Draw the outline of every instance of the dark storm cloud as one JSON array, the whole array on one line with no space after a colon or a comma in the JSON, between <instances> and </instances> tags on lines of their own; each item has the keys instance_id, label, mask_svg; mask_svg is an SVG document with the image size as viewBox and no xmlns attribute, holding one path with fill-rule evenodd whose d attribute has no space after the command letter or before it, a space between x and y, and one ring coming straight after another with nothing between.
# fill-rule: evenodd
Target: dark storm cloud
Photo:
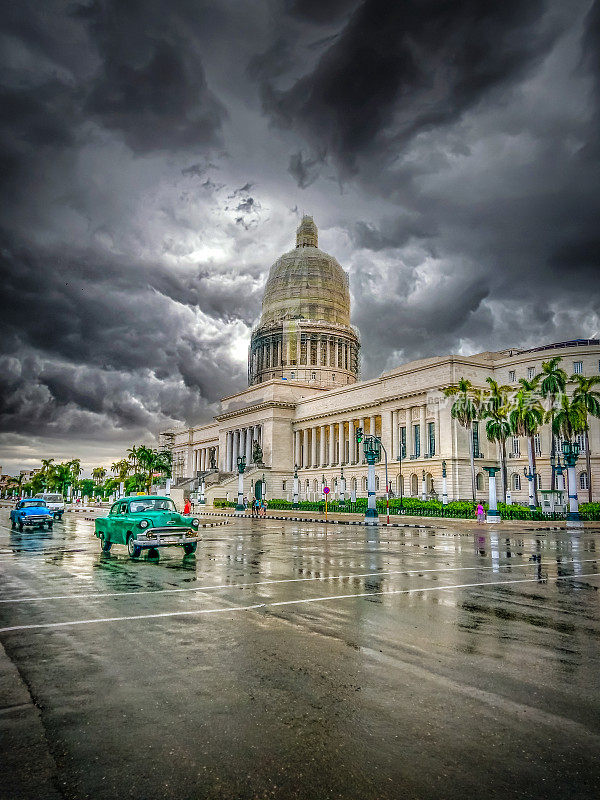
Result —
<instances>
[{"instance_id":1,"label":"dark storm cloud","mask_svg":"<svg viewBox=\"0 0 600 800\"><path fill-rule=\"evenodd\" d=\"M546 5L540 0L524 3L520 0L465 0L459 3L442 0L413 0L392 4L384 0L366 0L356 11L338 39L319 60L314 70L301 78L290 89L278 90L267 81L263 87L265 108L279 124L299 129L348 169L354 169L357 155L375 147L400 148L420 131L450 123L492 89L513 80L531 61L540 58L552 42L553 36L540 23Z\"/></svg>"}]
</instances>

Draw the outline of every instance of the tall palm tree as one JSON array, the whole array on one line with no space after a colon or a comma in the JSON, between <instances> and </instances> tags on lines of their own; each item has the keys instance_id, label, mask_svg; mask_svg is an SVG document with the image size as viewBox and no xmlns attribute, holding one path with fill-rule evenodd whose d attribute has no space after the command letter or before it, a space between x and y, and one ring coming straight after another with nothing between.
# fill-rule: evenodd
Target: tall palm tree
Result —
<instances>
[{"instance_id":1,"label":"tall palm tree","mask_svg":"<svg viewBox=\"0 0 600 800\"><path fill-rule=\"evenodd\" d=\"M457 420L459 424L467 430L469 441L469 445L471 476L472 500L476 500L476 489L474 459L473 430L473 424L478 418L478 410L473 386L469 380L464 378L460 378L457 384L443 389L444 395L450 397L455 395L456 398L451 408L451 416Z\"/></svg>"},{"instance_id":2,"label":"tall palm tree","mask_svg":"<svg viewBox=\"0 0 600 800\"><path fill-rule=\"evenodd\" d=\"M52 465L54 461L54 457L49 459L42 459L41 462L42 466L40 471L43 477L44 487L47 488L51 481L53 469Z\"/></svg>"},{"instance_id":3,"label":"tall palm tree","mask_svg":"<svg viewBox=\"0 0 600 800\"><path fill-rule=\"evenodd\" d=\"M585 428L584 432L585 438L586 468L588 479L588 494L589 502L592 503L592 490L591 459L589 437L589 430L588 415L598 418L600 415L600 393L592 387L600 385L600 376L595 376L587 377L580 374L575 374L571 376L571 381L577 383L573 396L573 403L580 405L585 419Z\"/></svg>"},{"instance_id":4,"label":"tall palm tree","mask_svg":"<svg viewBox=\"0 0 600 800\"><path fill-rule=\"evenodd\" d=\"M486 421L486 434L489 441L495 442L499 445L503 484L503 497L506 504L507 480L506 451L506 442L511 432L508 416L508 394L511 387L504 385L499 385L493 378L489 377L485 379L490 386L482 412L482 416Z\"/></svg>"},{"instance_id":5,"label":"tall palm tree","mask_svg":"<svg viewBox=\"0 0 600 800\"><path fill-rule=\"evenodd\" d=\"M518 436L526 437L528 444L528 459L530 474L535 474L536 466L534 443L534 437L544 419L544 411L536 392L539 381L539 375L531 381L523 378L519 380L520 387L515 394L508 415L508 419L512 433ZM537 508L538 502L536 481L534 476L533 481L533 491L534 503Z\"/></svg>"},{"instance_id":6,"label":"tall palm tree","mask_svg":"<svg viewBox=\"0 0 600 800\"><path fill-rule=\"evenodd\" d=\"M106 468L100 466L93 469L92 472L92 476L97 483L100 483L106 475Z\"/></svg>"},{"instance_id":7,"label":"tall palm tree","mask_svg":"<svg viewBox=\"0 0 600 800\"><path fill-rule=\"evenodd\" d=\"M130 447L127 451L132 467L134 474L137 470L138 458L138 449L134 446Z\"/></svg>"},{"instance_id":8,"label":"tall palm tree","mask_svg":"<svg viewBox=\"0 0 600 800\"><path fill-rule=\"evenodd\" d=\"M556 449L555 444L555 438L553 430L553 421L557 398L565 392L567 381L567 374L559 365L563 357L556 356L549 360L542 363L542 371L540 374L540 383L539 387L540 395L549 402L548 415L551 426L551 459L555 456ZM556 477L554 469L552 469L551 482L551 489L555 490L555 481Z\"/></svg>"}]
</instances>

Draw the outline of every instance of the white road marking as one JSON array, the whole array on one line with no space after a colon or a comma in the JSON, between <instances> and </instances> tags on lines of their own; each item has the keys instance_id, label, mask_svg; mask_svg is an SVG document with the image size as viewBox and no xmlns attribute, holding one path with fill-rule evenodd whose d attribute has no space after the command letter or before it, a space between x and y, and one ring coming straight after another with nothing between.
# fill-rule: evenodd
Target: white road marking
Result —
<instances>
[{"instance_id":1,"label":"white road marking","mask_svg":"<svg viewBox=\"0 0 600 800\"><path fill-rule=\"evenodd\" d=\"M482 571L500 569L521 568L537 566L551 566L578 563L596 563L599 559L595 559L537 562L528 562L521 564L510 564L493 566L449 567L430 569L394 570L365 573L284 579L274 579L242 583L221 584L168 589L140 590L121 592L66 594L62 595L7 598L0 599L0 604L6 604L30 602L42 602L68 599L89 599L109 597L129 597L139 595L162 594L173 594L223 589L247 588L247 587L301 582L340 580L395 575L418 575L426 573L433 573L478 570Z\"/></svg>"},{"instance_id":2,"label":"white road marking","mask_svg":"<svg viewBox=\"0 0 600 800\"><path fill-rule=\"evenodd\" d=\"M169 612L66 621L62 622L29 624L0 628L0 634L4 633L27 630L56 628L101 623L147 619L153 619L206 614L229 613L264 608L341 600L385 595L416 594L422 592L451 590L456 589L528 583L540 583L540 578L529 578L504 581L482 582L440 586L431 586L418 588L398 590L389 590L341 595L335 595L304 599L271 602L242 606ZM600 572L568 576L559 576L545 580L577 580L587 577L600 577Z\"/></svg>"}]
</instances>

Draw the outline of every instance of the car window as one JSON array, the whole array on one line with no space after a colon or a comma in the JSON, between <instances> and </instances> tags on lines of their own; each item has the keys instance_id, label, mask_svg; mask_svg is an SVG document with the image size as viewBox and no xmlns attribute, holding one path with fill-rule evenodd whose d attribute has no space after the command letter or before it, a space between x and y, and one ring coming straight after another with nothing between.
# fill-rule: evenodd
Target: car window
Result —
<instances>
[{"instance_id":1,"label":"car window","mask_svg":"<svg viewBox=\"0 0 600 800\"><path fill-rule=\"evenodd\" d=\"M127 512L127 503L121 503L119 511L120 514L126 514Z\"/></svg>"},{"instance_id":2,"label":"car window","mask_svg":"<svg viewBox=\"0 0 600 800\"><path fill-rule=\"evenodd\" d=\"M165 511L175 511L175 507L172 500L165 498L141 498L143 499L132 501L130 503L130 513L142 513L148 511L154 511L158 510Z\"/></svg>"},{"instance_id":3,"label":"car window","mask_svg":"<svg viewBox=\"0 0 600 800\"><path fill-rule=\"evenodd\" d=\"M119 508L121 504L117 502L118 503L113 504L109 513L111 514L109 515L114 515L118 513Z\"/></svg>"},{"instance_id":4,"label":"car window","mask_svg":"<svg viewBox=\"0 0 600 800\"><path fill-rule=\"evenodd\" d=\"M18 508L37 507L46 507L46 501L34 498L32 499L19 502Z\"/></svg>"}]
</instances>

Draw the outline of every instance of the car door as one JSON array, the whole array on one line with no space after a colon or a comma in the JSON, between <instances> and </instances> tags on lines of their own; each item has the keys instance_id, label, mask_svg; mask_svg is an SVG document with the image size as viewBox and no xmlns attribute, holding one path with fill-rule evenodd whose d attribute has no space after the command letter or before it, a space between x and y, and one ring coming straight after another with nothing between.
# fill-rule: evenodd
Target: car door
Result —
<instances>
[{"instance_id":1,"label":"car door","mask_svg":"<svg viewBox=\"0 0 600 800\"><path fill-rule=\"evenodd\" d=\"M105 534L110 542L115 542L114 533L114 519L120 502L115 502L112 506L108 514L104 523L105 530Z\"/></svg>"},{"instance_id":2,"label":"car door","mask_svg":"<svg viewBox=\"0 0 600 800\"><path fill-rule=\"evenodd\" d=\"M121 501L114 521L115 533L115 537L114 541L122 544L126 544L128 525L128 501Z\"/></svg>"}]
</instances>

